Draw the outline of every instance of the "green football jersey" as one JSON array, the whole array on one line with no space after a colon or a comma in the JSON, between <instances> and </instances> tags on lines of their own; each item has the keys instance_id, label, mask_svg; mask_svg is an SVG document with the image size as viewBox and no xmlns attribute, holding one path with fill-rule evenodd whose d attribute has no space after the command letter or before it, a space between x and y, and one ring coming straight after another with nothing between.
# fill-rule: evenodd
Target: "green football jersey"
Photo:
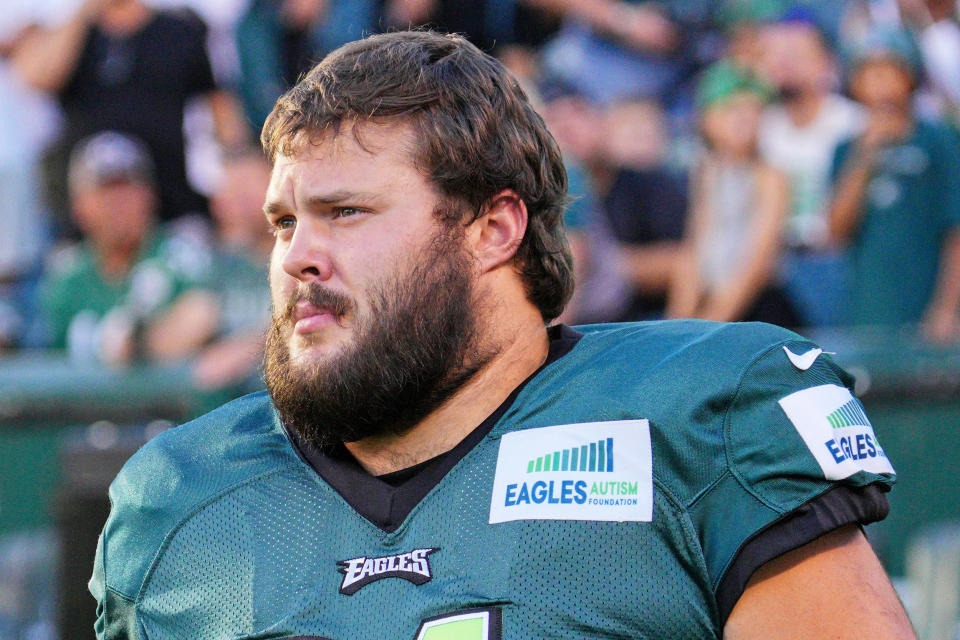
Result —
<instances>
[{"instance_id":1,"label":"green football jersey","mask_svg":"<svg viewBox=\"0 0 960 640\"><path fill-rule=\"evenodd\" d=\"M266 392L249 395L153 439L130 459L110 488L112 511L101 536L91 589L98 601L97 638L182 639L478 640L546 638L720 638L724 623L751 573L761 564L842 525L884 518L893 471L858 401L849 393L850 378L815 346L792 333L767 325L674 321L551 330L551 359L505 401L498 411L452 451L411 471L378 478L367 475L345 454L309 452L285 431Z\"/></svg>"}]
</instances>

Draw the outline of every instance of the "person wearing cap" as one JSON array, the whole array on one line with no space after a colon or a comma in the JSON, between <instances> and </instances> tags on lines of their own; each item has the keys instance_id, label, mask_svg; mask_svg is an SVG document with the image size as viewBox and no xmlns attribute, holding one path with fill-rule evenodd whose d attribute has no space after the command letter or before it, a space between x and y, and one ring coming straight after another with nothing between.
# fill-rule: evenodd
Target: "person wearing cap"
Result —
<instances>
[{"instance_id":1,"label":"person wearing cap","mask_svg":"<svg viewBox=\"0 0 960 640\"><path fill-rule=\"evenodd\" d=\"M700 79L696 99L706 151L694 171L691 186L690 208L682 253L678 261L668 296L667 315L675 318L694 317L719 321L761 321L788 327L797 326L796 316L790 304L773 282L788 205L788 189L783 174L759 159L757 148L758 127L763 109L770 96L770 88L749 73L723 60L707 69Z\"/></svg>"},{"instance_id":2,"label":"person wearing cap","mask_svg":"<svg viewBox=\"0 0 960 640\"><path fill-rule=\"evenodd\" d=\"M851 248L852 282L847 320L852 325L897 325L921 323L925 336L937 341L960 340L960 140L944 125L917 119L912 100L920 72L916 51L903 32L875 32L855 55L849 78L850 93L868 110L864 133L837 146L833 164L834 188L830 210L829 230L833 241Z\"/></svg>"},{"instance_id":3,"label":"person wearing cap","mask_svg":"<svg viewBox=\"0 0 960 640\"><path fill-rule=\"evenodd\" d=\"M52 348L66 349L75 360L121 364L139 359L168 360L188 356L205 341L211 330L207 322L198 322L198 305L191 291L203 273L203 253L186 235L170 233L157 227L158 196L154 182L154 166L143 142L118 132L104 132L82 140L71 152L68 179L73 219L83 235L82 243L56 255L43 287L42 305Z\"/></svg>"}]
</instances>

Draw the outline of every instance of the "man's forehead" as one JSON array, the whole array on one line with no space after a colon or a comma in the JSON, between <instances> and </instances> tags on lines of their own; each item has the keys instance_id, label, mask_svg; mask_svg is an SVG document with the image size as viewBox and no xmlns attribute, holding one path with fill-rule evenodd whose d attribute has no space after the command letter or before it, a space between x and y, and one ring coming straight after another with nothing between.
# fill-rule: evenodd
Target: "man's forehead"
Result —
<instances>
[{"instance_id":1,"label":"man's forehead","mask_svg":"<svg viewBox=\"0 0 960 640\"><path fill-rule=\"evenodd\" d=\"M327 131L312 135L302 133L275 159L264 205L265 212L296 208L308 202L332 202L346 200L373 202L385 197L394 198L409 190L414 183L423 183L434 195L438 196L427 175L418 165L414 151L416 140L413 127L406 123L365 121L360 124L340 127L339 131Z\"/></svg>"},{"instance_id":2,"label":"man's forehead","mask_svg":"<svg viewBox=\"0 0 960 640\"><path fill-rule=\"evenodd\" d=\"M321 159L342 161L354 156L367 159L379 157L412 163L416 149L415 134L412 126L407 122L394 119L386 120L367 119L360 121L346 121L335 127L330 126L321 131L301 131L294 135L285 147L284 151L277 156L276 163L289 163Z\"/></svg>"}]
</instances>

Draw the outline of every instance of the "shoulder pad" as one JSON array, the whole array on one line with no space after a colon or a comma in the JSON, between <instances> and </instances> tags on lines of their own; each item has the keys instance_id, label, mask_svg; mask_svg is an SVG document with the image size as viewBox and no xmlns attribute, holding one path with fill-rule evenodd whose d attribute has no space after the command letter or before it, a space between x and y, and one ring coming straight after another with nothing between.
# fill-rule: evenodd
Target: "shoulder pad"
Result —
<instances>
[{"instance_id":1,"label":"shoulder pad","mask_svg":"<svg viewBox=\"0 0 960 640\"><path fill-rule=\"evenodd\" d=\"M267 393L259 392L233 401L202 417L159 435L145 445L127 462L110 487L111 513L103 532L103 562L106 584L112 589L131 598L135 597L155 557L169 535L200 507L247 479L300 462L281 428Z\"/></svg>"}]
</instances>

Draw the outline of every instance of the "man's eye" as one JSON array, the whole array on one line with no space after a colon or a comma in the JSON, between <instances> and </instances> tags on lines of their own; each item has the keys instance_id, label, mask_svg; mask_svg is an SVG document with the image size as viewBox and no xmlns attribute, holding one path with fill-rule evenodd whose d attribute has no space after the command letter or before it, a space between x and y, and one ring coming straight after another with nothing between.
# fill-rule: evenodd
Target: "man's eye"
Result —
<instances>
[{"instance_id":1,"label":"man's eye","mask_svg":"<svg viewBox=\"0 0 960 640\"><path fill-rule=\"evenodd\" d=\"M351 217L361 213L365 213L365 210L355 207L338 207L333 210L333 214L335 218L342 218Z\"/></svg>"},{"instance_id":2,"label":"man's eye","mask_svg":"<svg viewBox=\"0 0 960 640\"><path fill-rule=\"evenodd\" d=\"M271 222L270 226L274 234L293 229L296 225L295 219L291 217L283 217Z\"/></svg>"}]
</instances>

